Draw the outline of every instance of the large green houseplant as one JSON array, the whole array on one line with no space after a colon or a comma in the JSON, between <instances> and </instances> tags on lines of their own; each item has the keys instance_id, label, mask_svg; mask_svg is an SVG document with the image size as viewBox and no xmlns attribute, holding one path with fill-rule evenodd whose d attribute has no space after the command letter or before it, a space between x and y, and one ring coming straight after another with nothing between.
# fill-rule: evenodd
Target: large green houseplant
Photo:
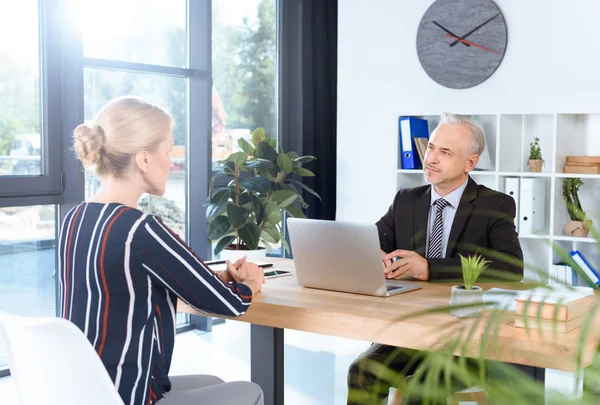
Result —
<instances>
[{"instance_id":1,"label":"large green houseplant","mask_svg":"<svg viewBox=\"0 0 600 405\"><path fill-rule=\"evenodd\" d=\"M242 138L237 143L243 151L235 152L223 160L218 162L218 168L210 183L209 195L207 201L206 217L208 224L208 237L212 243L217 243L213 253L218 254L224 249L247 250L257 250L261 243L269 251L272 244L282 243L289 252L289 247L282 232L281 224L283 211L293 217L305 217L303 210L308 207L302 196L302 189L319 198L316 192L290 176L296 175L301 177L314 176L313 172L302 166L316 159L312 156L300 156L294 152L276 151L276 139L266 137L264 129L258 128L252 134L252 144ZM221 177L229 178L228 185L215 189L215 180Z\"/></svg>"}]
</instances>

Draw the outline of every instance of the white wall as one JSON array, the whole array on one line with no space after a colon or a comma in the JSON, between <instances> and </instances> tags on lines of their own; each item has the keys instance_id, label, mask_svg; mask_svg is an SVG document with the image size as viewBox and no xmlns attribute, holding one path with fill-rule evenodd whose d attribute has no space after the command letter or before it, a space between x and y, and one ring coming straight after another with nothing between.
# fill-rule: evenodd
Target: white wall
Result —
<instances>
[{"instance_id":1,"label":"white wall","mask_svg":"<svg viewBox=\"0 0 600 405\"><path fill-rule=\"evenodd\" d=\"M419 64L416 48L416 31L423 14L433 0L339 0L338 69L338 144L337 220L374 222L389 208L395 194L396 177L397 116L413 114L437 114L444 111L476 114L493 113L600 113L600 36L597 31L600 14L600 0L496 0L505 18L508 29L508 44L504 60L493 76L481 85L465 90L453 90L442 87L430 79ZM600 122L594 145L600 155Z\"/></svg>"}]
</instances>

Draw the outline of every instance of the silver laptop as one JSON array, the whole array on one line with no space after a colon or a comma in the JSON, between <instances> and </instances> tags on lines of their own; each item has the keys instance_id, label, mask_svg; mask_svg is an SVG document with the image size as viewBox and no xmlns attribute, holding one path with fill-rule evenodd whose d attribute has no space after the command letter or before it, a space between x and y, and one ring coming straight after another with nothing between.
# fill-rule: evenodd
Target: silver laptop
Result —
<instances>
[{"instance_id":1,"label":"silver laptop","mask_svg":"<svg viewBox=\"0 0 600 405\"><path fill-rule=\"evenodd\" d=\"M374 224L370 224L320 220L289 218L287 222L298 283L306 287L385 297L422 288L419 284L409 282L385 279L377 228Z\"/></svg>"}]
</instances>

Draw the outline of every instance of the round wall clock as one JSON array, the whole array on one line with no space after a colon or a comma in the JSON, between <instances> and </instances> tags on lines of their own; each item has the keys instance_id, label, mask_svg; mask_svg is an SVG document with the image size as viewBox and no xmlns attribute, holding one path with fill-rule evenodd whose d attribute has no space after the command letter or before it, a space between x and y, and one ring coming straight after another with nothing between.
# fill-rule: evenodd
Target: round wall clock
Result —
<instances>
[{"instance_id":1,"label":"round wall clock","mask_svg":"<svg viewBox=\"0 0 600 405\"><path fill-rule=\"evenodd\" d=\"M455 89L463 89L475 86L485 81L494 73L501 63L507 47L507 28L502 14L493 0L437 0L426 11L419 25L417 35L417 52L421 65L429 76L442 86Z\"/></svg>"}]
</instances>

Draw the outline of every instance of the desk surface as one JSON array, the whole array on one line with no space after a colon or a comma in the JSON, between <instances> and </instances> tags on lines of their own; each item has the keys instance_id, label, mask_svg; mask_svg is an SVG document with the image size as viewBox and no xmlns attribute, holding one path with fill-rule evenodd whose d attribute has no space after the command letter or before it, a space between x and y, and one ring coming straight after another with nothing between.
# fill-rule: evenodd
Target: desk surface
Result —
<instances>
[{"instance_id":1,"label":"desk surface","mask_svg":"<svg viewBox=\"0 0 600 405\"><path fill-rule=\"evenodd\" d=\"M489 313L485 311L482 318L462 319L451 316L448 312L432 313L411 317L414 313L448 306L451 284L423 283L422 289L389 297L375 297L299 287L294 276L269 279L246 313L235 320L272 327L290 329L375 342L406 348L432 351L438 341L451 332L455 337L458 330L470 327L477 323L468 355L479 356L479 347ZM486 359L575 372L578 342L582 330L576 329L568 333L560 333L529 331L511 326L514 313L506 313L506 317L500 323L497 333L497 344L488 343L485 353ZM585 368L591 363L597 340L590 338L583 351L582 364ZM294 271L293 261L286 259L270 259L277 268ZM180 301L177 311L200 314L192 308ZM486 290L494 286L479 284ZM519 283L514 283L514 289L519 289Z\"/></svg>"}]
</instances>

